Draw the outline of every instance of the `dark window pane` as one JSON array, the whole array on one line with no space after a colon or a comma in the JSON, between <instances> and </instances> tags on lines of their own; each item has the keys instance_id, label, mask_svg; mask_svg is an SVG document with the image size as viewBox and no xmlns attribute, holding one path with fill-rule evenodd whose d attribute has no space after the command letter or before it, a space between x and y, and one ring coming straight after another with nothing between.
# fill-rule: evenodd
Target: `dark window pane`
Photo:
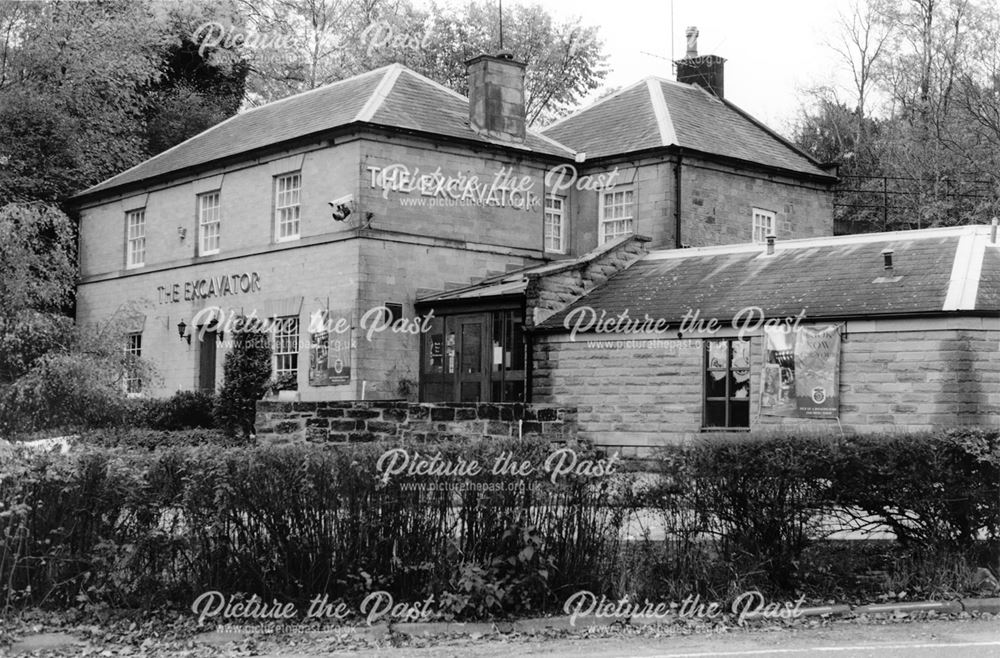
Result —
<instances>
[{"instance_id":1,"label":"dark window pane","mask_svg":"<svg viewBox=\"0 0 1000 658\"><path fill-rule=\"evenodd\" d=\"M423 402L452 402L452 389L450 384L435 382L426 382L424 388Z\"/></svg>"},{"instance_id":2,"label":"dark window pane","mask_svg":"<svg viewBox=\"0 0 1000 658\"><path fill-rule=\"evenodd\" d=\"M481 323L462 323L462 330L461 361L461 373L477 373L481 371L482 327Z\"/></svg>"},{"instance_id":3,"label":"dark window pane","mask_svg":"<svg viewBox=\"0 0 1000 658\"><path fill-rule=\"evenodd\" d=\"M706 375L706 397L726 397L726 384L725 371L709 371Z\"/></svg>"},{"instance_id":4,"label":"dark window pane","mask_svg":"<svg viewBox=\"0 0 1000 658\"><path fill-rule=\"evenodd\" d=\"M504 394L501 401L506 402L524 402L525 385L524 381L515 381L507 381L504 386Z\"/></svg>"},{"instance_id":5,"label":"dark window pane","mask_svg":"<svg viewBox=\"0 0 1000 658\"><path fill-rule=\"evenodd\" d=\"M730 408L731 420L730 427L750 428L750 421L749 400L737 400L730 403Z\"/></svg>"},{"instance_id":6,"label":"dark window pane","mask_svg":"<svg viewBox=\"0 0 1000 658\"><path fill-rule=\"evenodd\" d=\"M726 427L726 403L723 401L707 401L705 404L705 425L708 427Z\"/></svg>"},{"instance_id":7,"label":"dark window pane","mask_svg":"<svg viewBox=\"0 0 1000 658\"><path fill-rule=\"evenodd\" d=\"M480 401L480 382L476 381L461 382L461 393L460 402L476 402Z\"/></svg>"},{"instance_id":8,"label":"dark window pane","mask_svg":"<svg viewBox=\"0 0 1000 658\"><path fill-rule=\"evenodd\" d=\"M510 325L510 336L509 341L506 347L507 353L507 358L505 366L507 370L525 370L525 341L523 329L523 318L521 312L517 311L512 314Z\"/></svg>"}]
</instances>

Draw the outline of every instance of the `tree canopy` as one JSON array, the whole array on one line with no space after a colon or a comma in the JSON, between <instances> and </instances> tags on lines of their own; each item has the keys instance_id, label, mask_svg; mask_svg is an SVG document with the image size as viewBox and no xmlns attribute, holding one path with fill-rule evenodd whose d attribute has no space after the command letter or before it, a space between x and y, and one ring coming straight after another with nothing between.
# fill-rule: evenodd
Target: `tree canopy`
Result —
<instances>
[{"instance_id":1,"label":"tree canopy","mask_svg":"<svg viewBox=\"0 0 1000 658\"><path fill-rule=\"evenodd\" d=\"M820 159L840 161L843 180L837 206L838 230L847 232L982 223L1000 212L1000 7L988 0L855 0L843 14L831 49L851 83L845 90L832 87L814 90L809 109L801 117L795 141Z\"/></svg>"}]
</instances>

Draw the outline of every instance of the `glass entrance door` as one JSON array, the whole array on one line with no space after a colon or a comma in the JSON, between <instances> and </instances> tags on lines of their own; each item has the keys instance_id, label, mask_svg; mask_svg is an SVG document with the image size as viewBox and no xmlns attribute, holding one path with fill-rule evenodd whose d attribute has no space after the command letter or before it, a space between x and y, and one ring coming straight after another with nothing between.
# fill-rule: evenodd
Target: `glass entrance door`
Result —
<instances>
[{"instance_id":1,"label":"glass entrance door","mask_svg":"<svg viewBox=\"0 0 1000 658\"><path fill-rule=\"evenodd\" d=\"M523 315L519 309L507 309L473 313L446 315L435 313L428 332L422 336L420 383L420 400L426 402L524 402L525 392L525 375L526 343L523 331Z\"/></svg>"},{"instance_id":2,"label":"glass entrance door","mask_svg":"<svg viewBox=\"0 0 1000 658\"><path fill-rule=\"evenodd\" d=\"M476 402L485 400L486 381L485 376L488 372L484 365L485 360L484 321L481 315L473 316L457 316L455 320L458 327L458 342L457 346L458 362L458 369L457 402Z\"/></svg>"}]
</instances>

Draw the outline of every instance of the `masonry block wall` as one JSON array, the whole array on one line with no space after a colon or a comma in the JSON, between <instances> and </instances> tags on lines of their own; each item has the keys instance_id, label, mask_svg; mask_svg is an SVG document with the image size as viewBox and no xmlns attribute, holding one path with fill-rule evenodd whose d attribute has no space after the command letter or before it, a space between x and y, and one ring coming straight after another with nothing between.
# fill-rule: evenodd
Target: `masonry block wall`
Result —
<instances>
[{"instance_id":1,"label":"masonry block wall","mask_svg":"<svg viewBox=\"0 0 1000 658\"><path fill-rule=\"evenodd\" d=\"M633 161L623 162L605 162L592 166L581 165L580 176L592 176L595 181L612 176L613 189L632 190L634 195L633 224L636 233L652 238L650 248L674 246L674 229L672 191L673 187L673 163L659 160L644 160L637 164ZM582 254L596 248L600 240L600 191L585 189L575 191L572 201L572 224L571 228L574 253Z\"/></svg>"},{"instance_id":2,"label":"masonry block wall","mask_svg":"<svg viewBox=\"0 0 1000 658\"><path fill-rule=\"evenodd\" d=\"M847 323L841 356L840 425L835 421L759 416L759 381L763 359L762 338L751 336L752 363L751 384L751 429L795 429L872 432L929 430L964 425L997 426L1000 422L1000 330L995 319L960 318L946 321L911 321ZM701 433L702 413L703 345L701 340L646 336L585 335L571 342L567 335L537 336L534 347L535 402L577 407L580 438L621 449L624 456L647 456L660 444L689 440Z\"/></svg>"},{"instance_id":3,"label":"masonry block wall","mask_svg":"<svg viewBox=\"0 0 1000 658\"><path fill-rule=\"evenodd\" d=\"M273 444L305 441L328 444L393 440L467 440L473 437L540 437L554 443L573 442L576 438L576 414L575 409L555 406L490 403L473 403L422 404L399 402L292 402L260 401L257 406L256 430L259 441Z\"/></svg>"},{"instance_id":4,"label":"masonry block wall","mask_svg":"<svg viewBox=\"0 0 1000 658\"><path fill-rule=\"evenodd\" d=\"M366 142L360 162L361 189L359 206L363 212L373 212L371 224L374 228L407 234L532 250L540 256L543 250L544 180L548 164L513 154L468 151L445 145L435 146L415 141ZM488 191L491 185L497 185L497 195L452 198L452 192L460 193L474 177L471 189ZM438 174L444 181L456 181L453 187L439 189L433 185L425 188L419 184L421 177Z\"/></svg>"},{"instance_id":5,"label":"masonry block wall","mask_svg":"<svg viewBox=\"0 0 1000 658\"><path fill-rule=\"evenodd\" d=\"M402 303L404 319L417 319L414 303L420 291L448 289L456 285L469 285L489 272L500 274L511 268L517 268L541 262L521 251L492 247L469 248L469 244L440 240L400 241L387 234L376 234L361 241L361 270L359 274L358 313L362 314L387 302ZM359 367L355 376L366 383L366 399L397 399L405 396L399 384L405 380L415 383L419 376L420 334L380 331L369 336L360 330L357 334ZM417 392L413 387L410 397L415 400Z\"/></svg>"},{"instance_id":6,"label":"masonry block wall","mask_svg":"<svg viewBox=\"0 0 1000 658\"><path fill-rule=\"evenodd\" d=\"M682 243L697 247L750 242L752 238L753 207L775 213L777 240L827 236L833 235L833 195L831 190L819 184L773 175L743 171L704 161L685 159L682 182Z\"/></svg>"},{"instance_id":7,"label":"masonry block wall","mask_svg":"<svg viewBox=\"0 0 1000 658\"><path fill-rule=\"evenodd\" d=\"M297 316L300 322L299 391L308 390L309 326L311 313L329 307L333 312L354 307L358 283L358 245L356 240L343 240L274 251L254 256L192 266L131 273L127 276L87 282L78 286L77 319L81 326L99 322L110 331L120 328L122 319L137 318L139 323L130 325L130 330L142 332L142 357L156 366L158 378L146 387L145 393L159 397L167 396L178 390L189 390L197 386L199 355L202 346L196 333L189 344L178 336L177 325L182 320L193 330L198 313L216 306L227 316L237 313L265 318L275 314L282 317ZM194 279L211 278L236 273L256 273L259 286L247 292L192 300L184 300L184 285ZM231 347L231 336L223 336L223 342L217 343L216 360L217 381L221 382L225 354ZM356 397L352 386L337 386L325 390L328 395L348 399ZM159 289L172 289L176 283L181 291L176 300Z\"/></svg>"},{"instance_id":8,"label":"masonry block wall","mask_svg":"<svg viewBox=\"0 0 1000 658\"><path fill-rule=\"evenodd\" d=\"M255 252L275 243L273 208L274 176L297 171L302 173L300 240L347 231L350 226L332 220L327 202L339 196L357 193L358 175L354 164L360 156L359 142L355 141L329 148L298 149L252 165L216 170L173 182L168 186L116 198L81 210L79 258L82 278L112 274L119 275L164 267L178 267L203 264ZM220 192L221 214L220 253L208 256L197 255L197 195L216 190ZM146 265L135 270L125 269L125 212L139 208L146 208ZM186 230L183 239L178 229Z\"/></svg>"},{"instance_id":9,"label":"masonry block wall","mask_svg":"<svg viewBox=\"0 0 1000 658\"><path fill-rule=\"evenodd\" d=\"M634 235L626 239L608 244L604 250L599 251L585 261L567 265L563 269L530 276L526 292L526 307L530 309L524 325L529 328L542 322L553 314L564 308L606 281L615 274L625 269L645 254L648 238Z\"/></svg>"},{"instance_id":10,"label":"masonry block wall","mask_svg":"<svg viewBox=\"0 0 1000 658\"><path fill-rule=\"evenodd\" d=\"M691 156L682 158L681 203L681 243L694 247L750 242L752 238L752 208L768 210L776 213L776 229L779 240L833 235L833 193L827 186L798 179L746 169L739 169ZM606 161L592 167L581 167L581 175L601 176L617 170L614 180L617 188L634 190L634 226L637 233L651 238L650 248L672 248L676 245L675 190L675 161L661 158L657 159ZM576 253L584 253L596 247L599 241L599 192L584 190L576 192L572 201L573 215L573 242Z\"/></svg>"}]
</instances>

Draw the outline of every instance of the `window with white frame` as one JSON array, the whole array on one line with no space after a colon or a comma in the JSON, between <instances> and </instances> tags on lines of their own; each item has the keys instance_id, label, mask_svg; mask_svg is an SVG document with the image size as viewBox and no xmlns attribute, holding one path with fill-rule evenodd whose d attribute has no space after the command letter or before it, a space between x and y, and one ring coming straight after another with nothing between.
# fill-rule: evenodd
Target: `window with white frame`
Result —
<instances>
[{"instance_id":1,"label":"window with white frame","mask_svg":"<svg viewBox=\"0 0 1000 658\"><path fill-rule=\"evenodd\" d=\"M221 215L220 192L212 192L198 196L198 203L199 255L209 255L218 253L220 249Z\"/></svg>"},{"instance_id":2,"label":"window with white frame","mask_svg":"<svg viewBox=\"0 0 1000 658\"><path fill-rule=\"evenodd\" d=\"M564 197L556 196L548 196L545 200L545 220L544 229L545 251L559 253L565 253L565 228Z\"/></svg>"},{"instance_id":3,"label":"window with white frame","mask_svg":"<svg viewBox=\"0 0 1000 658\"><path fill-rule=\"evenodd\" d=\"M631 188L622 190L611 190L601 192L599 208L600 240L602 244L620 237L634 232L633 220L634 192Z\"/></svg>"},{"instance_id":4,"label":"window with white frame","mask_svg":"<svg viewBox=\"0 0 1000 658\"><path fill-rule=\"evenodd\" d=\"M145 209L138 209L126 213L127 241L126 252L126 264L127 268L139 267L144 265L146 249L145 232Z\"/></svg>"},{"instance_id":5,"label":"window with white frame","mask_svg":"<svg viewBox=\"0 0 1000 658\"><path fill-rule=\"evenodd\" d=\"M766 236L771 235L775 235L775 220L776 216L774 212L756 208L752 208L752 212L753 220L752 235L753 242L757 242L762 243L766 241Z\"/></svg>"},{"instance_id":6,"label":"window with white frame","mask_svg":"<svg viewBox=\"0 0 1000 658\"><path fill-rule=\"evenodd\" d=\"M284 375L295 375L298 370L299 338L299 319L295 317L283 317L277 318L274 325L272 350L273 358L273 377L278 378Z\"/></svg>"},{"instance_id":7,"label":"window with white frame","mask_svg":"<svg viewBox=\"0 0 1000 658\"><path fill-rule=\"evenodd\" d=\"M125 369L124 380L125 392L129 394L141 393L141 379L138 374L138 365L137 360L141 358L142 346L142 333L130 333L125 336L125 344L124 348L125 358Z\"/></svg>"},{"instance_id":8,"label":"window with white frame","mask_svg":"<svg viewBox=\"0 0 1000 658\"><path fill-rule=\"evenodd\" d=\"M290 240L299 238L300 224L300 201L301 179L300 172L276 177L275 184L275 219L276 241Z\"/></svg>"}]
</instances>

